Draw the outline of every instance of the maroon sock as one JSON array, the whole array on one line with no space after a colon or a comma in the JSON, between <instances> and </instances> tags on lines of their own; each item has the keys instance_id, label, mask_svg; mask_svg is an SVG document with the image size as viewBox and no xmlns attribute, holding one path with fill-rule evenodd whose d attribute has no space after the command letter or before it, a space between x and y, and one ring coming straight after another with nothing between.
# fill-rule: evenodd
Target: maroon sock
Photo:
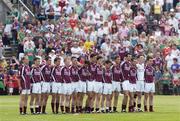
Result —
<instances>
[{"instance_id":1,"label":"maroon sock","mask_svg":"<svg viewBox=\"0 0 180 121\"><path fill-rule=\"evenodd\" d=\"M79 108L80 107L76 106L76 113L79 113Z\"/></svg>"},{"instance_id":2,"label":"maroon sock","mask_svg":"<svg viewBox=\"0 0 180 121\"><path fill-rule=\"evenodd\" d=\"M65 107L65 112L68 113L68 107Z\"/></svg>"},{"instance_id":3,"label":"maroon sock","mask_svg":"<svg viewBox=\"0 0 180 121\"><path fill-rule=\"evenodd\" d=\"M22 107L20 107L19 109L20 115L22 112Z\"/></svg>"},{"instance_id":4,"label":"maroon sock","mask_svg":"<svg viewBox=\"0 0 180 121\"><path fill-rule=\"evenodd\" d=\"M32 108L30 108L31 114L35 113L34 112L34 109Z\"/></svg>"},{"instance_id":5,"label":"maroon sock","mask_svg":"<svg viewBox=\"0 0 180 121\"><path fill-rule=\"evenodd\" d=\"M46 107L47 106L43 106L42 109L42 113L45 113Z\"/></svg>"},{"instance_id":6,"label":"maroon sock","mask_svg":"<svg viewBox=\"0 0 180 121\"><path fill-rule=\"evenodd\" d=\"M74 109L75 110L74 106L73 105L71 108L71 113L75 113ZM76 110L77 112L77 109Z\"/></svg>"},{"instance_id":7,"label":"maroon sock","mask_svg":"<svg viewBox=\"0 0 180 121\"><path fill-rule=\"evenodd\" d=\"M147 112L148 110L147 111L147 106L144 106L144 111Z\"/></svg>"},{"instance_id":8,"label":"maroon sock","mask_svg":"<svg viewBox=\"0 0 180 121\"><path fill-rule=\"evenodd\" d=\"M41 108L42 109L40 105L38 111L39 112L41 112Z\"/></svg>"},{"instance_id":9,"label":"maroon sock","mask_svg":"<svg viewBox=\"0 0 180 121\"><path fill-rule=\"evenodd\" d=\"M59 103L56 103L56 113L58 113L59 107Z\"/></svg>"},{"instance_id":10,"label":"maroon sock","mask_svg":"<svg viewBox=\"0 0 180 121\"><path fill-rule=\"evenodd\" d=\"M35 113L38 113L39 111L39 107L36 107L35 109Z\"/></svg>"},{"instance_id":11,"label":"maroon sock","mask_svg":"<svg viewBox=\"0 0 180 121\"><path fill-rule=\"evenodd\" d=\"M149 109L150 112L153 112L153 106L150 106Z\"/></svg>"},{"instance_id":12,"label":"maroon sock","mask_svg":"<svg viewBox=\"0 0 180 121\"><path fill-rule=\"evenodd\" d=\"M136 107L136 103L135 101L133 106Z\"/></svg>"},{"instance_id":13,"label":"maroon sock","mask_svg":"<svg viewBox=\"0 0 180 121\"><path fill-rule=\"evenodd\" d=\"M113 107L113 111L116 112L117 111L117 107Z\"/></svg>"},{"instance_id":14,"label":"maroon sock","mask_svg":"<svg viewBox=\"0 0 180 121\"><path fill-rule=\"evenodd\" d=\"M82 106L79 106L79 112L82 113Z\"/></svg>"},{"instance_id":15,"label":"maroon sock","mask_svg":"<svg viewBox=\"0 0 180 121\"><path fill-rule=\"evenodd\" d=\"M54 103L51 103L52 112L55 113L54 108Z\"/></svg>"},{"instance_id":16,"label":"maroon sock","mask_svg":"<svg viewBox=\"0 0 180 121\"><path fill-rule=\"evenodd\" d=\"M93 112L94 110L94 108L90 108L90 112Z\"/></svg>"},{"instance_id":17,"label":"maroon sock","mask_svg":"<svg viewBox=\"0 0 180 121\"><path fill-rule=\"evenodd\" d=\"M62 114L63 112L64 114L64 106L60 106Z\"/></svg>"},{"instance_id":18,"label":"maroon sock","mask_svg":"<svg viewBox=\"0 0 180 121\"><path fill-rule=\"evenodd\" d=\"M140 110L141 107L141 104L137 104L137 106Z\"/></svg>"},{"instance_id":19,"label":"maroon sock","mask_svg":"<svg viewBox=\"0 0 180 121\"><path fill-rule=\"evenodd\" d=\"M122 105L122 110L126 110L126 105Z\"/></svg>"},{"instance_id":20,"label":"maroon sock","mask_svg":"<svg viewBox=\"0 0 180 121\"><path fill-rule=\"evenodd\" d=\"M26 112L27 108L28 107L24 106L24 114L28 113Z\"/></svg>"}]
</instances>

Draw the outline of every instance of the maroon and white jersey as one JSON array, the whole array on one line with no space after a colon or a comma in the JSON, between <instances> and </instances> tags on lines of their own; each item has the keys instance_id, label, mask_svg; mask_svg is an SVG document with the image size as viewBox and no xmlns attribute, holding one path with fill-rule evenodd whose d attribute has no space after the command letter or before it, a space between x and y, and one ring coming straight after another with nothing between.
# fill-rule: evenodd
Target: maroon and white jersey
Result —
<instances>
[{"instance_id":1,"label":"maroon and white jersey","mask_svg":"<svg viewBox=\"0 0 180 121\"><path fill-rule=\"evenodd\" d=\"M20 82L22 89L30 89L31 77L30 79L31 73L31 71L29 66L27 65L22 65L19 70L20 80Z\"/></svg>"},{"instance_id":2,"label":"maroon and white jersey","mask_svg":"<svg viewBox=\"0 0 180 121\"><path fill-rule=\"evenodd\" d=\"M153 83L154 82L154 78L155 68L154 70L153 66L146 66L145 71L145 82L148 83Z\"/></svg>"},{"instance_id":3,"label":"maroon and white jersey","mask_svg":"<svg viewBox=\"0 0 180 121\"><path fill-rule=\"evenodd\" d=\"M112 73L110 69L104 69L104 83L112 83Z\"/></svg>"},{"instance_id":4,"label":"maroon and white jersey","mask_svg":"<svg viewBox=\"0 0 180 121\"><path fill-rule=\"evenodd\" d=\"M61 76L61 71L62 67L60 66L55 66L57 67L53 67L51 75L53 83L54 82L58 82L63 83L62 74Z\"/></svg>"},{"instance_id":5,"label":"maroon and white jersey","mask_svg":"<svg viewBox=\"0 0 180 121\"><path fill-rule=\"evenodd\" d=\"M123 82L125 80L129 80L130 74L131 63L128 61L124 61L121 66L122 72Z\"/></svg>"},{"instance_id":6,"label":"maroon and white jersey","mask_svg":"<svg viewBox=\"0 0 180 121\"><path fill-rule=\"evenodd\" d=\"M51 67L48 65L43 65L41 68L41 73L42 81L45 82L51 82Z\"/></svg>"},{"instance_id":7,"label":"maroon and white jersey","mask_svg":"<svg viewBox=\"0 0 180 121\"><path fill-rule=\"evenodd\" d=\"M129 82L132 84L136 84L137 78L137 68L135 66L131 66L130 71L130 75Z\"/></svg>"},{"instance_id":8,"label":"maroon and white jersey","mask_svg":"<svg viewBox=\"0 0 180 121\"><path fill-rule=\"evenodd\" d=\"M71 66L70 69L71 74L71 78L72 82L78 82L80 80L78 72L79 70L79 68L75 66Z\"/></svg>"},{"instance_id":9,"label":"maroon and white jersey","mask_svg":"<svg viewBox=\"0 0 180 121\"><path fill-rule=\"evenodd\" d=\"M66 67L66 65L63 69L62 67L62 72L61 72L63 80L65 83L71 83L71 76L70 67Z\"/></svg>"},{"instance_id":10,"label":"maroon and white jersey","mask_svg":"<svg viewBox=\"0 0 180 121\"><path fill-rule=\"evenodd\" d=\"M86 81L90 79L90 74L89 76L90 73L88 67L82 67L79 71L80 80L85 82Z\"/></svg>"},{"instance_id":11,"label":"maroon and white jersey","mask_svg":"<svg viewBox=\"0 0 180 121\"><path fill-rule=\"evenodd\" d=\"M161 70L163 66L163 59L159 57L160 58L154 58L153 60L153 64L154 68L156 66L158 66Z\"/></svg>"},{"instance_id":12,"label":"maroon and white jersey","mask_svg":"<svg viewBox=\"0 0 180 121\"><path fill-rule=\"evenodd\" d=\"M124 60L124 58L127 52L126 53L126 48L124 47L119 47L118 53L119 51L119 55L121 58L121 60Z\"/></svg>"},{"instance_id":13,"label":"maroon and white jersey","mask_svg":"<svg viewBox=\"0 0 180 121\"><path fill-rule=\"evenodd\" d=\"M32 83L36 83L41 82L41 68L39 67L33 67L31 71L32 77L31 76L32 82Z\"/></svg>"},{"instance_id":14,"label":"maroon and white jersey","mask_svg":"<svg viewBox=\"0 0 180 121\"><path fill-rule=\"evenodd\" d=\"M89 71L91 75L90 76L90 80L88 81L92 81L96 79L95 77L96 75L96 69L97 65L93 63L91 63L89 67Z\"/></svg>"},{"instance_id":15,"label":"maroon and white jersey","mask_svg":"<svg viewBox=\"0 0 180 121\"><path fill-rule=\"evenodd\" d=\"M96 70L95 81L99 82L103 82L104 80L103 79L103 75L104 71L102 66L98 65L97 64Z\"/></svg>"},{"instance_id":16,"label":"maroon and white jersey","mask_svg":"<svg viewBox=\"0 0 180 121\"><path fill-rule=\"evenodd\" d=\"M112 66L112 77L113 81L120 82L122 81L122 75L120 65L115 65L117 66Z\"/></svg>"}]
</instances>

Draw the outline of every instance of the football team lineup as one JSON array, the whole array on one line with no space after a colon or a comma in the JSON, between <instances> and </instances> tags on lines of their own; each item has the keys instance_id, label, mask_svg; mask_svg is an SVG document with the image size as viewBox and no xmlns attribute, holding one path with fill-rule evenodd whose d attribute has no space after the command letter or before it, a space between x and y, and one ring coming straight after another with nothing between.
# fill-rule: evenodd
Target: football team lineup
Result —
<instances>
[{"instance_id":1,"label":"football team lineup","mask_svg":"<svg viewBox=\"0 0 180 121\"><path fill-rule=\"evenodd\" d=\"M116 121L143 121L180 121L180 117L179 115L180 111L179 106L180 108L179 97L175 96L155 96L154 100L155 102L154 109L155 107L156 112L150 113L149 112L143 113L145 112L139 113L110 113L106 114L102 113L98 114L78 114L80 115L72 114L58 114L58 115L51 113L50 103L50 99L48 102L47 107L47 115L28 115L24 116L19 115L18 110L19 96L0 96L0 121L33 121L31 120L40 121L52 121L50 120L56 121L60 121L58 120L65 121L69 120L78 121L83 121L87 120L92 121L107 121L111 120ZM120 111L120 106L122 98L122 96L119 97L118 106L118 111Z\"/></svg>"}]
</instances>

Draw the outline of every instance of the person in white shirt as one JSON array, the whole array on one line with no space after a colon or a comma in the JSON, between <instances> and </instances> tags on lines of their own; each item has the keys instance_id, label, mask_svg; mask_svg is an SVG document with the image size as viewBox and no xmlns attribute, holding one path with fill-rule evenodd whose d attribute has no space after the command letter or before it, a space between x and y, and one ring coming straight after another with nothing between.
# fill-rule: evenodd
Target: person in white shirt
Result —
<instances>
[{"instance_id":1,"label":"person in white shirt","mask_svg":"<svg viewBox=\"0 0 180 121\"><path fill-rule=\"evenodd\" d=\"M74 42L73 45L73 47L71 49L72 57L74 57L79 58L80 56L83 52L82 47L81 49L78 45L78 42Z\"/></svg>"},{"instance_id":2,"label":"person in white shirt","mask_svg":"<svg viewBox=\"0 0 180 121\"><path fill-rule=\"evenodd\" d=\"M145 60L144 56L139 56L138 61L140 63L136 64L137 70L137 78L136 87L137 101L137 110L138 112L142 112L141 107L141 102L142 94L144 91L144 82L145 78L144 80L145 65L144 62L145 64ZM136 100L135 103L136 105Z\"/></svg>"},{"instance_id":3,"label":"person in white shirt","mask_svg":"<svg viewBox=\"0 0 180 121\"><path fill-rule=\"evenodd\" d=\"M169 53L165 58L166 64L167 62L166 66L169 71L171 68L172 63L173 65L173 58L174 58L178 57L174 55L170 52Z\"/></svg>"},{"instance_id":4,"label":"person in white shirt","mask_svg":"<svg viewBox=\"0 0 180 121\"><path fill-rule=\"evenodd\" d=\"M105 58L109 57L109 56L111 49L110 40L107 36L105 39L105 41L101 46L101 50L103 54L105 57Z\"/></svg>"}]
</instances>

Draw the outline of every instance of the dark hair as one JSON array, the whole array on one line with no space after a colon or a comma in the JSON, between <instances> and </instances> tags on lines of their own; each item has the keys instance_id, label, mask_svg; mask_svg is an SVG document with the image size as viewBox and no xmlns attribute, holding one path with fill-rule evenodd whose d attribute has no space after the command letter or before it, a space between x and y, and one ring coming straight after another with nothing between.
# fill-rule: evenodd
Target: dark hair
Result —
<instances>
[{"instance_id":1,"label":"dark hair","mask_svg":"<svg viewBox=\"0 0 180 121\"><path fill-rule=\"evenodd\" d=\"M95 54L91 54L90 57L91 58L92 58L96 56Z\"/></svg>"},{"instance_id":2,"label":"dark hair","mask_svg":"<svg viewBox=\"0 0 180 121\"><path fill-rule=\"evenodd\" d=\"M90 62L86 60L85 60L84 64L90 65Z\"/></svg>"},{"instance_id":3,"label":"dark hair","mask_svg":"<svg viewBox=\"0 0 180 121\"><path fill-rule=\"evenodd\" d=\"M71 56L71 60L77 59L77 58L73 56L72 58Z\"/></svg>"},{"instance_id":4,"label":"dark hair","mask_svg":"<svg viewBox=\"0 0 180 121\"><path fill-rule=\"evenodd\" d=\"M106 64L110 64L113 63L109 60L106 60L105 63Z\"/></svg>"},{"instance_id":5,"label":"dark hair","mask_svg":"<svg viewBox=\"0 0 180 121\"><path fill-rule=\"evenodd\" d=\"M97 61L103 58L100 56L98 56L97 59Z\"/></svg>"},{"instance_id":6,"label":"dark hair","mask_svg":"<svg viewBox=\"0 0 180 121\"><path fill-rule=\"evenodd\" d=\"M48 56L48 57L45 58L46 61L50 60L52 58Z\"/></svg>"},{"instance_id":7,"label":"dark hair","mask_svg":"<svg viewBox=\"0 0 180 121\"><path fill-rule=\"evenodd\" d=\"M117 58L122 58L118 55L117 54L114 58L115 61Z\"/></svg>"},{"instance_id":8,"label":"dark hair","mask_svg":"<svg viewBox=\"0 0 180 121\"><path fill-rule=\"evenodd\" d=\"M177 62L179 60L176 58L172 58L174 59L172 60Z\"/></svg>"},{"instance_id":9,"label":"dark hair","mask_svg":"<svg viewBox=\"0 0 180 121\"><path fill-rule=\"evenodd\" d=\"M54 60L54 63L58 61L59 60L61 59L58 57L57 56Z\"/></svg>"},{"instance_id":10,"label":"dark hair","mask_svg":"<svg viewBox=\"0 0 180 121\"><path fill-rule=\"evenodd\" d=\"M40 60L40 58L36 57L35 56L34 61Z\"/></svg>"}]
</instances>

